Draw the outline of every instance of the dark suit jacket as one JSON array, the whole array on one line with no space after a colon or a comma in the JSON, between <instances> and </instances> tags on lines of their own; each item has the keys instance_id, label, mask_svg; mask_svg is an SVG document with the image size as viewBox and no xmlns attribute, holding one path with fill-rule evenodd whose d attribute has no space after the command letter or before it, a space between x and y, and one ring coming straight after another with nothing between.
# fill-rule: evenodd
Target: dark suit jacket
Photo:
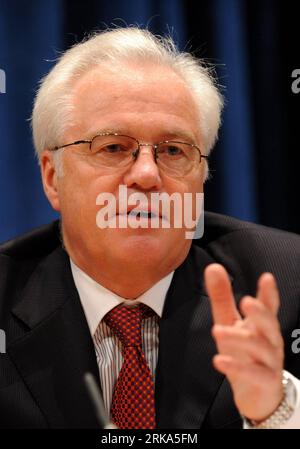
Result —
<instances>
[{"instance_id":1,"label":"dark suit jacket","mask_svg":"<svg viewBox=\"0 0 300 449\"><path fill-rule=\"evenodd\" d=\"M299 327L300 297L300 240L299 236L255 225L212 213L205 213L205 235L200 241L194 241L188 257L176 270L168 292L160 324L159 354L156 378L156 407L158 428L241 428L241 420L234 405L229 385L222 375L213 369L211 360L216 350L211 334L212 319L209 302L203 284L203 270L208 264L216 261L223 264L230 273L237 301L246 293L255 295L257 278L264 270L275 273L280 290L282 306L279 315L286 344L286 368L300 378L300 356L291 352L291 331ZM7 345L6 354L0 354L0 428L83 428L98 427L83 384L83 374L89 370L100 381L92 339L72 276L68 257L60 244L57 221L5 244L0 247L0 328L6 331Z\"/></svg>"}]
</instances>

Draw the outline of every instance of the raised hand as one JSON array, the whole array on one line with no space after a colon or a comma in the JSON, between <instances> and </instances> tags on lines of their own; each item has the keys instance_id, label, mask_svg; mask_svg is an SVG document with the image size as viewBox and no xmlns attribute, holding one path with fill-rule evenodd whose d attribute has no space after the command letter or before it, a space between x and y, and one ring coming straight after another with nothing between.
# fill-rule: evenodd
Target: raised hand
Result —
<instances>
[{"instance_id":1,"label":"raised hand","mask_svg":"<svg viewBox=\"0 0 300 449\"><path fill-rule=\"evenodd\" d=\"M275 411L283 398L282 375L284 352L284 346L277 315L279 304L279 296L275 279L271 273L265 273L258 279L257 297L245 296L240 303L240 313L236 306L228 274L222 265L212 264L205 269L205 282L207 291L211 301L214 324L212 331L219 353L214 357L213 362L216 369L225 374L232 388L236 405L241 415L256 421L263 421Z\"/></svg>"}]
</instances>

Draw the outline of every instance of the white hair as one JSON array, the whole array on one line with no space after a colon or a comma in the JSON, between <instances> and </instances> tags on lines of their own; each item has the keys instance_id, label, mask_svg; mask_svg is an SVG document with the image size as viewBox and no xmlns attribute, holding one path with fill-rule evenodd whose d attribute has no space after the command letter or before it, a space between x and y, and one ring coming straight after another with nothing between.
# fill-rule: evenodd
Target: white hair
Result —
<instances>
[{"instance_id":1,"label":"white hair","mask_svg":"<svg viewBox=\"0 0 300 449\"><path fill-rule=\"evenodd\" d=\"M217 138L223 101L215 80L213 69L189 53L179 51L171 37L161 37L153 35L149 30L132 27L127 27L98 32L79 44L75 45L64 53L49 73L42 79L35 99L32 117L32 124L33 136L36 153L39 158L43 150L52 148L60 144L66 130L74 124L73 116L72 86L77 79L96 66L106 66L120 64L128 62L151 62L159 66L169 67L183 79L192 94L199 112L199 128L203 139L204 153L208 155Z\"/></svg>"}]
</instances>

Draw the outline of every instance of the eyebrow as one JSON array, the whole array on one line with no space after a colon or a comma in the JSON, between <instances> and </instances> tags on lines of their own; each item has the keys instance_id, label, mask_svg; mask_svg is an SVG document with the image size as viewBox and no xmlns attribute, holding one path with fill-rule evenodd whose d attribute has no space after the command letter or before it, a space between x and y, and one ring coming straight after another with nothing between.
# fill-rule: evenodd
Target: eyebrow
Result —
<instances>
[{"instance_id":1,"label":"eyebrow","mask_svg":"<svg viewBox=\"0 0 300 449\"><path fill-rule=\"evenodd\" d=\"M193 134L179 128L171 128L160 132L159 135L163 136L156 141L161 141L175 139L179 139L187 142L196 143L196 138ZM125 135L130 136L135 138L135 136L125 128L113 127L102 129L94 132L89 134L89 139L99 134L105 134L107 133Z\"/></svg>"}]
</instances>

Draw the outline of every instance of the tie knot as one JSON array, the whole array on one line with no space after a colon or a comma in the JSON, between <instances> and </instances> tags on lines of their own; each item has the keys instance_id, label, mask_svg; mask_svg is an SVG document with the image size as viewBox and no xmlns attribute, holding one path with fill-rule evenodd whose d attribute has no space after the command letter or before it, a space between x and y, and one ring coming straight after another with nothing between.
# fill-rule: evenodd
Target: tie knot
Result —
<instances>
[{"instance_id":1,"label":"tie knot","mask_svg":"<svg viewBox=\"0 0 300 449\"><path fill-rule=\"evenodd\" d=\"M105 323L110 327L113 332L119 339L124 347L133 346L140 346L140 348L142 344L141 335L141 328L142 320L155 314L149 307L143 304L138 304L140 305L132 307L120 306L116 307L106 314L104 318Z\"/></svg>"}]
</instances>

